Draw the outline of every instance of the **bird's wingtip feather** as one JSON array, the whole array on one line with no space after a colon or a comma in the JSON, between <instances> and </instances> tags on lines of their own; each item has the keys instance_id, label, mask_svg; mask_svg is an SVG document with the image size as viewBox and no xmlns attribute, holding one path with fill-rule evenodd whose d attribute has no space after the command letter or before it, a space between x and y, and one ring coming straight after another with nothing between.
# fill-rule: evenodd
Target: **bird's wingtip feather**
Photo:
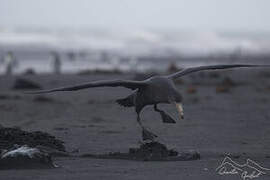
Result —
<instances>
[{"instance_id":1,"label":"bird's wingtip feather","mask_svg":"<svg viewBox=\"0 0 270 180\"><path fill-rule=\"evenodd\" d=\"M41 94L53 92L54 91L48 90L42 90L40 91L26 91L22 93L25 94L30 94L28 95L33 94Z\"/></svg>"}]
</instances>

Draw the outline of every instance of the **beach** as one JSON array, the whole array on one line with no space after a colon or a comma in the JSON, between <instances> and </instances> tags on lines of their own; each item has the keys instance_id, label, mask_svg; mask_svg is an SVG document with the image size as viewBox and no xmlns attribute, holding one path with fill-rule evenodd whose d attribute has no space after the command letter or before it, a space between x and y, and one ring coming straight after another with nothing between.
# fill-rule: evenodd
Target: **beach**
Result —
<instances>
[{"instance_id":1,"label":"beach","mask_svg":"<svg viewBox=\"0 0 270 180\"><path fill-rule=\"evenodd\" d=\"M179 151L184 150L194 150L199 151L202 159L193 161L150 162L112 159L97 159L77 157L57 157L53 159L59 168L54 169L12 170L1 170L1 177L6 180L23 179L131 179L199 179L203 180L212 179L237 179L236 175L220 175L215 170L226 156L232 157L235 161L243 164L248 157L264 167L270 167L270 114L269 110L270 100L270 71L266 68L242 68L237 70L202 72L196 73L183 77L181 81L177 81L177 87L184 97L183 105L185 114L185 120L178 120L175 107L168 104L160 105L161 108L177 119L177 124L166 124L162 123L160 115L154 111L152 105L145 108L142 113L142 123L158 135L157 140L171 148ZM125 73L116 72L108 73L97 72L86 74L36 74L32 75L0 76L0 103L1 125L5 127L17 127L27 131L41 131L48 132L64 142L67 151L76 154L92 153L127 152L130 148L138 146L141 139L141 130L136 120L136 114L133 108L125 108L118 105L115 100L129 95L133 91L123 88L95 88L71 92L60 92L42 95L33 95L23 94L24 90L12 89L17 78L21 78L29 80L38 84L44 89L77 84L94 80L115 79L133 79L139 76L134 73L125 72ZM270 172L269 172L258 179L269 179Z\"/></svg>"}]
</instances>

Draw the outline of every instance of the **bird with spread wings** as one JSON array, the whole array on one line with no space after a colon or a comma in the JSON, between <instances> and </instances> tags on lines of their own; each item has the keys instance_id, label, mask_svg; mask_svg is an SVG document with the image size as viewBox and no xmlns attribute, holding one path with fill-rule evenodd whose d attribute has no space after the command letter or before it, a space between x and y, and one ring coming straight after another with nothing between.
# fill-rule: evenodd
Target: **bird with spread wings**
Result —
<instances>
[{"instance_id":1,"label":"bird with spread wings","mask_svg":"<svg viewBox=\"0 0 270 180\"><path fill-rule=\"evenodd\" d=\"M176 123L176 121L168 114L157 107L158 103L164 103L171 104L175 105L179 115L179 119L184 119L184 114L182 104L182 95L178 91L176 87L174 82L176 79L191 73L207 70L213 70L234 68L251 67L269 67L269 65L259 65L237 64L231 65L215 65L203 66L187 68L181 71L168 75L158 76L154 76L142 81L124 80L108 80L94 81L78 85L45 90L30 92L26 92L29 94L33 94L50 93L60 91L75 91L88 88L101 87L123 87L131 89L133 91L129 96L115 101L122 106L127 107L134 107L137 114L137 121L142 129L142 136L143 140L153 140L158 136L151 132L143 126L141 122L140 113L145 106L149 105L153 105L156 112L160 113L162 121L165 123Z\"/></svg>"}]
</instances>

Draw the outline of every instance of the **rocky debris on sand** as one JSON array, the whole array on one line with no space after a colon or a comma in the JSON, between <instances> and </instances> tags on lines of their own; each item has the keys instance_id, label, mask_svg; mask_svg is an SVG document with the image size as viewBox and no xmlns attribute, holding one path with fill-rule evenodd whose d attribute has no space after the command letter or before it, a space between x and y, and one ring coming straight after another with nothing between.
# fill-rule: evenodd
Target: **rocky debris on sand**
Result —
<instances>
[{"instance_id":1,"label":"rocky debris on sand","mask_svg":"<svg viewBox=\"0 0 270 180\"><path fill-rule=\"evenodd\" d=\"M0 129L0 149L8 149L12 148L15 144L20 145L27 145L30 147L35 147L39 145L48 147L61 151L65 152L66 150L65 149L64 142L55 138L55 137L47 133L39 131L31 132L24 131L18 128L7 128L3 127L1 128Z\"/></svg>"},{"instance_id":2,"label":"rocky debris on sand","mask_svg":"<svg viewBox=\"0 0 270 180\"><path fill-rule=\"evenodd\" d=\"M40 85L38 83L34 82L31 81L26 79L20 78L18 78L15 82L14 87L13 85L13 89L17 90L18 89L42 89Z\"/></svg>"},{"instance_id":3,"label":"rocky debris on sand","mask_svg":"<svg viewBox=\"0 0 270 180\"><path fill-rule=\"evenodd\" d=\"M225 77L222 81L222 82L217 85L216 88L216 92L219 93L226 93L230 92L230 90L231 88L236 86L238 84L234 82L231 78L227 77Z\"/></svg>"},{"instance_id":4,"label":"rocky debris on sand","mask_svg":"<svg viewBox=\"0 0 270 180\"><path fill-rule=\"evenodd\" d=\"M130 148L129 150L129 154L135 155L137 157L144 159L144 160L159 159L166 157L173 156L177 156L178 154L178 152L174 150L170 150L163 144L156 142L148 142L150 143L145 143L141 144L139 148Z\"/></svg>"},{"instance_id":5,"label":"rocky debris on sand","mask_svg":"<svg viewBox=\"0 0 270 180\"><path fill-rule=\"evenodd\" d=\"M189 86L186 91L188 94L195 94L197 91L197 89L193 86Z\"/></svg>"},{"instance_id":6,"label":"rocky debris on sand","mask_svg":"<svg viewBox=\"0 0 270 180\"><path fill-rule=\"evenodd\" d=\"M21 146L16 145L11 148L7 150L2 150L0 158L0 169L27 169L48 168L53 168L57 167L53 162L51 156L47 153L42 151L37 148L33 148L26 145L22 146Z\"/></svg>"},{"instance_id":7,"label":"rocky debris on sand","mask_svg":"<svg viewBox=\"0 0 270 180\"><path fill-rule=\"evenodd\" d=\"M158 142L150 142L141 144L139 148L130 148L128 153L115 152L106 154L84 154L79 157L83 157L93 158L108 159L124 159L128 160L149 161L180 161L195 160L200 159L200 155L199 153L195 151L181 152L180 153L172 149L168 149L165 145Z\"/></svg>"}]
</instances>

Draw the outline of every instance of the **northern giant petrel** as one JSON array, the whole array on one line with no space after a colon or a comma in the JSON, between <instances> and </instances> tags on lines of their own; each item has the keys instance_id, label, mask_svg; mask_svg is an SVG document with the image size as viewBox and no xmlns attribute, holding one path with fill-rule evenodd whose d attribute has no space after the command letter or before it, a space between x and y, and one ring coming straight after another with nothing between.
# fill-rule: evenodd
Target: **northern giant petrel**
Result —
<instances>
[{"instance_id":1,"label":"northern giant petrel","mask_svg":"<svg viewBox=\"0 0 270 180\"><path fill-rule=\"evenodd\" d=\"M124 80L108 80L94 81L83 84L72 86L32 92L27 92L31 94L49 93L59 91L74 91L84 89L86 88L103 87L107 86L112 87L119 87L119 86L127 88L134 90L128 97L121 99L116 100L116 102L125 107L134 107L137 114L137 120L139 124L142 129L142 134L143 140L153 140L158 136L148 130L143 126L141 122L140 113L143 108L148 105L153 105L156 112L159 112L164 123L175 123L175 120L162 110L158 109L157 104L161 103L174 104L179 114L179 118L182 119L184 118L184 114L182 106L182 95L178 92L174 82L176 79L188 74L195 72L206 70L211 70L224 69L246 67L269 67L269 65L258 65L236 64L231 65L217 65L203 66L187 68L181 71L168 75L158 76L154 76L142 81Z\"/></svg>"}]
</instances>

